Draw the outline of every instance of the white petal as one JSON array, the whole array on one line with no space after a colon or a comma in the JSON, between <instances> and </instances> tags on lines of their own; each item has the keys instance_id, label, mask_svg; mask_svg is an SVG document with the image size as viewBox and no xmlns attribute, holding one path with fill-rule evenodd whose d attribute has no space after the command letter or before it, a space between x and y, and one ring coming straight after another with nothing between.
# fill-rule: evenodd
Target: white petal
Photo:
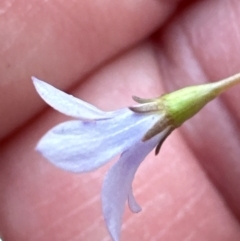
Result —
<instances>
[{"instance_id":1,"label":"white petal","mask_svg":"<svg viewBox=\"0 0 240 241\"><path fill-rule=\"evenodd\" d=\"M102 193L102 199L103 211L106 223L109 231L114 241L118 241L119 239L122 219L125 203L129 194L131 190L132 182L137 169L146 156L158 143L162 138L164 138L168 131L168 128L161 133L148 141L144 142L140 141L131 148L123 153L120 158L109 171L106 176L104 181Z\"/></svg>"},{"instance_id":2,"label":"white petal","mask_svg":"<svg viewBox=\"0 0 240 241\"><path fill-rule=\"evenodd\" d=\"M128 204L130 209L133 213L137 213L141 211L142 209L135 199L134 195L133 194L132 188L131 188L128 195Z\"/></svg>"},{"instance_id":3,"label":"white petal","mask_svg":"<svg viewBox=\"0 0 240 241\"><path fill-rule=\"evenodd\" d=\"M104 112L100 110L94 106L79 99L65 93L47 83L40 80L34 77L32 77L33 83L38 93L45 102L58 111L66 115L73 117L87 120L91 120L111 118L112 114L109 112Z\"/></svg>"},{"instance_id":4,"label":"white petal","mask_svg":"<svg viewBox=\"0 0 240 241\"><path fill-rule=\"evenodd\" d=\"M127 109L116 111L116 117L110 119L92 122L72 121L63 123L55 127L46 134L40 141L37 146L37 149L49 160L57 166L66 170L77 172L84 172L93 170L101 166L118 154L129 148L142 138L148 129L160 118L163 118L159 115L149 115L137 114Z\"/></svg>"}]
</instances>

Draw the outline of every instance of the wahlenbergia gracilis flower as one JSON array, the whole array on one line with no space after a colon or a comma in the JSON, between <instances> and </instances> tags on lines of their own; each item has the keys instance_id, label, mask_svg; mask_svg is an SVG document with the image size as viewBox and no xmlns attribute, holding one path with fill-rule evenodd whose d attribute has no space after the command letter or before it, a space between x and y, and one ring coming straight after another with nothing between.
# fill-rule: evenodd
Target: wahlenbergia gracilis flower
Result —
<instances>
[{"instance_id":1,"label":"wahlenbergia gracilis flower","mask_svg":"<svg viewBox=\"0 0 240 241\"><path fill-rule=\"evenodd\" d=\"M121 154L120 158L109 170L104 180L102 192L102 200L103 212L107 227L113 240L118 241L120 236L121 223L125 204L128 199L129 208L134 212L138 212L142 210L137 203L132 192L132 182L135 174L139 166L146 156L155 148L155 153L158 153L163 142L170 133L195 114L210 101L230 87L240 82L240 73L218 82L195 86L187 87L171 93L152 99L144 99L137 97L132 97L139 104L129 107L110 112L104 112L93 106L83 101L65 93L44 82L33 77L33 83L38 93L46 103L58 111L68 116L76 118L76 120L72 120L59 124L45 134L39 142L36 149L47 159L55 165L65 170L79 173L93 171L106 163L119 154Z\"/></svg>"}]
</instances>

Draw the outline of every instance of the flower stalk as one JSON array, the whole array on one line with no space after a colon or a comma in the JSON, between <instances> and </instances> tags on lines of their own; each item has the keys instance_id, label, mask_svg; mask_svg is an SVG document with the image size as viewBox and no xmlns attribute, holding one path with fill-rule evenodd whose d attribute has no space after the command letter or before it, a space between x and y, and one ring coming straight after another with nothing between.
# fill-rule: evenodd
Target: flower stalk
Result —
<instances>
[{"instance_id":1,"label":"flower stalk","mask_svg":"<svg viewBox=\"0 0 240 241\"><path fill-rule=\"evenodd\" d=\"M201 85L187 87L171 93L165 95L159 99L159 105L163 105L166 109L166 111L173 122L173 126L177 127L181 126L184 122L193 116L201 110L205 105L225 91L235 85L240 84L240 73L235 75L217 82L209 83Z\"/></svg>"}]
</instances>

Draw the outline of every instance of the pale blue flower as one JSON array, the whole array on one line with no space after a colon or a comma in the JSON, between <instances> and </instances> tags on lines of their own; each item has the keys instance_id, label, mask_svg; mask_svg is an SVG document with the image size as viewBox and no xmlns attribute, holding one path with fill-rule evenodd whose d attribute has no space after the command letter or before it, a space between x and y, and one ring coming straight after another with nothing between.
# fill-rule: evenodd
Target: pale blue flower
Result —
<instances>
[{"instance_id":1,"label":"pale blue flower","mask_svg":"<svg viewBox=\"0 0 240 241\"><path fill-rule=\"evenodd\" d=\"M240 73L233 76L217 82L196 86L187 87L165 95L155 99L142 99L134 96L134 100L139 103L138 105L110 112L104 112L93 106L61 91L48 84L33 77L33 82L37 91L44 101L58 111L64 114L77 119L65 122L56 126L45 134L37 145L37 150L47 159L55 165L65 170L79 173L92 171L100 167L119 154L121 154L120 158L110 169L105 177L102 192L102 200L103 212L107 227L114 241L118 241L120 236L121 223L125 204L127 200L130 208L132 212L139 212L141 209L134 197L132 191L132 182L135 174L139 166L146 156L156 147L155 153L157 154L163 142L170 133L195 114L210 101L219 95L224 91L240 82Z\"/></svg>"},{"instance_id":2,"label":"pale blue flower","mask_svg":"<svg viewBox=\"0 0 240 241\"><path fill-rule=\"evenodd\" d=\"M147 113L137 113L127 108L111 112L104 112L85 102L61 91L46 83L33 77L33 82L37 91L44 101L58 111L66 115L76 118L78 120L72 120L59 124L45 134L37 145L36 149L47 159L55 165L65 170L79 173L92 171L100 167L119 154L121 154L119 159L108 172L104 180L102 192L102 200L103 212L107 227L114 241L119 240L122 219L125 203L127 201L132 212L139 212L141 209L135 200L132 191L132 182L137 169L146 156L160 143L161 144L170 131L170 126L165 128L148 140L143 141L143 138L150 128L159 122L161 123L165 117L164 112L157 112L147 111ZM145 108L146 104L140 104L133 108L137 109L142 106Z\"/></svg>"}]
</instances>

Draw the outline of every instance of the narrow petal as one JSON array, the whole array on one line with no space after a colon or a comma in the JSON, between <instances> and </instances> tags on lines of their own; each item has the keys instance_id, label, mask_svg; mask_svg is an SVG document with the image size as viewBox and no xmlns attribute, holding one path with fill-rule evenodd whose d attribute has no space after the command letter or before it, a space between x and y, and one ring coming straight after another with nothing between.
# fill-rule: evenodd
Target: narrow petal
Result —
<instances>
[{"instance_id":1,"label":"narrow petal","mask_svg":"<svg viewBox=\"0 0 240 241\"><path fill-rule=\"evenodd\" d=\"M125 203L131 190L132 182L137 169L141 163L147 155L157 144L164 137L168 130L167 129L148 141L144 142L140 141L136 143L133 147L123 153L120 158L113 166L109 171L106 176L104 181L102 193L102 199L103 211L106 223L109 231L114 241L118 241L119 239L122 219Z\"/></svg>"},{"instance_id":2,"label":"narrow petal","mask_svg":"<svg viewBox=\"0 0 240 241\"><path fill-rule=\"evenodd\" d=\"M137 202L133 194L132 188L131 188L128 195L128 204L130 209L133 213L137 213L141 211L142 209L138 203Z\"/></svg>"},{"instance_id":3,"label":"narrow petal","mask_svg":"<svg viewBox=\"0 0 240 241\"><path fill-rule=\"evenodd\" d=\"M94 106L79 99L71 95L69 95L46 83L34 77L32 77L33 83L38 93L45 102L58 111L68 116L81 119L90 120L102 119L111 118L112 113L108 112L104 112L100 110Z\"/></svg>"},{"instance_id":4,"label":"narrow petal","mask_svg":"<svg viewBox=\"0 0 240 241\"><path fill-rule=\"evenodd\" d=\"M37 146L37 150L41 152L46 158L57 166L66 170L77 172L82 172L91 171L101 166L118 154L121 153L129 148L142 138L148 129L160 118L163 118L159 115L154 115L138 114L133 112L128 109L124 109L120 111L116 111L116 115L114 118L94 122L72 121L65 122L55 127L46 134L40 141Z\"/></svg>"}]
</instances>

